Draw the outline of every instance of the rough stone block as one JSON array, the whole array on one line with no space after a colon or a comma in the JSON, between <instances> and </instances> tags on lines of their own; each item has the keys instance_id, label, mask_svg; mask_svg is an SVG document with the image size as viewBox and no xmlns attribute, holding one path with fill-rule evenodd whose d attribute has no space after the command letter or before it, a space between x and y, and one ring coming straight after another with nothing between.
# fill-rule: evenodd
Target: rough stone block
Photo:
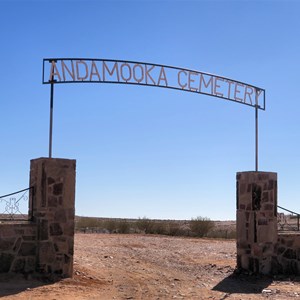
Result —
<instances>
[{"instance_id":1,"label":"rough stone block","mask_svg":"<svg viewBox=\"0 0 300 300\"><path fill-rule=\"evenodd\" d=\"M259 258L262 257L262 252L263 254L262 248L257 244L253 244L252 247L251 255Z\"/></svg>"},{"instance_id":2,"label":"rough stone block","mask_svg":"<svg viewBox=\"0 0 300 300\"><path fill-rule=\"evenodd\" d=\"M64 234L68 236L72 236L74 235L75 225L73 221L69 221L65 224L64 225Z\"/></svg>"},{"instance_id":3,"label":"rough stone block","mask_svg":"<svg viewBox=\"0 0 300 300\"><path fill-rule=\"evenodd\" d=\"M277 237L277 228L274 228L274 226L270 226L262 225L263 226L258 226L257 231L257 242L260 243L276 243ZM271 225L270 223L269 225Z\"/></svg>"},{"instance_id":4,"label":"rough stone block","mask_svg":"<svg viewBox=\"0 0 300 300\"><path fill-rule=\"evenodd\" d=\"M36 235L31 235L29 236L23 236L23 240L26 241L35 241L36 239Z\"/></svg>"},{"instance_id":5,"label":"rough stone block","mask_svg":"<svg viewBox=\"0 0 300 300\"><path fill-rule=\"evenodd\" d=\"M60 223L65 223L67 220L66 211L63 209L59 210L57 210L54 215L55 222L56 221Z\"/></svg>"},{"instance_id":6,"label":"rough stone block","mask_svg":"<svg viewBox=\"0 0 300 300\"><path fill-rule=\"evenodd\" d=\"M264 243L262 246L263 255L264 257L268 256L269 257L274 255L275 253L274 247L274 243Z\"/></svg>"},{"instance_id":7,"label":"rough stone block","mask_svg":"<svg viewBox=\"0 0 300 300\"><path fill-rule=\"evenodd\" d=\"M283 257L289 259L289 260L296 259L297 259L297 256L296 251L290 248L288 248L288 250L287 248L283 254Z\"/></svg>"},{"instance_id":8,"label":"rough stone block","mask_svg":"<svg viewBox=\"0 0 300 300\"><path fill-rule=\"evenodd\" d=\"M268 225L268 219L266 218L259 218L258 221L258 225Z\"/></svg>"},{"instance_id":9,"label":"rough stone block","mask_svg":"<svg viewBox=\"0 0 300 300\"><path fill-rule=\"evenodd\" d=\"M263 191L262 196L262 203L266 203L269 202L269 192L267 191Z\"/></svg>"},{"instance_id":10,"label":"rough stone block","mask_svg":"<svg viewBox=\"0 0 300 300\"><path fill-rule=\"evenodd\" d=\"M18 258L14 261L11 271L14 272L19 273L23 273L25 272L25 268L26 260L25 258Z\"/></svg>"},{"instance_id":11,"label":"rough stone block","mask_svg":"<svg viewBox=\"0 0 300 300\"><path fill-rule=\"evenodd\" d=\"M53 195L58 196L63 194L64 184L62 183L56 183L53 187Z\"/></svg>"},{"instance_id":12,"label":"rough stone block","mask_svg":"<svg viewBox=\"0 0 300 300\"><path fill-rule=\"evenodd\" d=\"M26 272L24 273L30 273L35 271L36 260L35 257L27 257L26 259L24 271Z\"/></svg>"},{"instance_id":13,"label":"rough stone block","mask_svg":"<svg viewBox=\"0 0 300 300\"><path fill-rule=\"evenodd\" d=\"M294 248L296 249L300 249L300 236L298 235L294 235L294 240L293 238L294 242Z\"/></svg>"},{"instance_id":14,"label":"rough stone block","mask_svg":"<svg viewBox=\"0 0 300 300\"><path fill-rule=\"evenodd\" d=\"M68 242L68 254L72 256L73 256L74 252L74 241L71 237Z\"/></svg>"},{"instance_id":15,"label":"rough stone block","mask_svg":"<svg viewBox=\"0 0 300 300\"><path fill-rule=\"evenodd\" d=\"M275 256L272 256L271 261L271 274L275 275L279 274L283 274L283 269L282 265L279 261L277 256L273 255Z\"/></svg>"},{"instance_id":16,"label":"rough stone block","mask_svg":"<svg viewBox=\"0 0 300 300\"><path fill-rule=\"evenodd\" d=\"M58 203L58 201L57 197L53 196L49 196L48 199L48 207L57 207Z\"/></svg>"},{"instance_id":17,"label":"rough stone block","mask_svg":"<svg viewBox=\"0 0 300 300\"><path fill-rule=\"evenodd\" d=\"M267 256L269 257L262 257L264 258L260 260L259 271L262 274L267 275L272 273L272 256Z\"/></svg>"},{"instance_id":18,"label":"rough stone block","mask_svg":"<svg viewBox=\"0 0 300 300\"><path fill-rule=\"evenodd\" d=\"M259 264L260 260L256 258L249 256L248 260L249 259L248 271L249 269L251 272L258 273L260 269L259 268Z\"/></svg>"},{"instance_id":19,"label":"rough stone block","mask_svg":"<svg viewBox=\"0 0 300 300\"><path fill-rule=\"evenodd\" d=\"M19 250L18 255L21 256L34 256L36 253L36 243L32 242L23 242L20 247Z\"/></svg>"},{"instance_id":20,"label":"rough stone block","mask_svg":"<svg viewBox=\"0 0 300 300\"><path fill-rule=\"evenodd\" d=\"M22 238L20 236L16 241L14 245L13 250L14 252L18 252L20 248L22 242Z\"/></svg>"},{"instance_id":21,"label":"rough stone block","mask_svg":"<svg viewBox=\"0 0 300 300\"><path fill-rule=\"evenodd\" d=\"M57 223L54 223L50 224L50 236L59 236L63 234L63 232L61 224Z\"/></svg>"},{"instance_id":22,"label":"rough stone block","mask_svg":"<svg viewBox=\"0 0 300 300\"><path fill-rule=\"evenodd\" d=\"M11 266L14 259L14 255L12 254L4 253L0 253L0 273L6 273L10 271Z\"/></svg>"},{"instance_id":23,"label":"rough stone block","mask_svg":"<svg viewBox=\"0 0 300 300\"><path fill-rule=\"evenodd\" d=\"M42 240L48 240L49 236L48 231L48 220L43 219L38 223L40 234L39 239Z\"/></svg>"},{"instance_id":24,"label":"rough stone block","mask_svg":"<svg viewBox=\"0 0 300 300\"><path fill-rule=\"evenodd\" d=\"M48 177L47 180L48 185L53 185L51 184L55 183L55 179L51 177Z\"/></svg>"},{"instance_id":25,"label":"rough stone block","mask_svg":"<svg viewBox=\"0 0 300 300\"><path fill-rule=\"evenodd\" d=\"M283 273L287 275L297 275L299 274L298 267L298 262L294 260L282 260L283 268Z\"/></svg>"},{"instance_id":26,"label":"rough stone block","mask_svg":"<svg viewBox=\"0 0 300 300\"><path fill-rule=\"evenodd\" d=\"M12 250L14 244L16 239L15 237L11 237L7 238L0 238L0 251L5 251Z\"/></svg>"},{"instance_id":27,"label":"rough stone block","mask_svg":"<svg viewBox=\"0 0 300 300\"><path fill-rule=\"evenodd\" d=\"M40 243L39 252L39 263L42 264L52 264L55 260L55 252L54 247L52 242L42 242Z\"/></svg>"},{"instance_id":28,"label":"rough stone block","mask_svg":"<svg viewBox=\"0 0 300 300\"><path fill-rule=\"evenodd\" d=\"M1 226L0 235L0 237L7 238L9 237L14 238L15 236L15 232L13 227L11 226Z\"/></svg>"},{"instance_id":29,"label":"rough stone block","mask_svg":"<svg viewBox=\"0 0 300 300\"><path fill-rule=\"evenodd\" d=\"M268 204L264 204L263 206L263 210L268 211L269 210L270 211L274 211L274 205L272 204L266 203Z\"/></svg>"},{"instance_id":30,"label":"rough stone block","mask_svg":"<svg viewBox=\"0 0 300 300\"><path fill-rule=\"evenodd\" d=\"M249 270L249 257L246 255L242 255L241 258L241 268L245 270Z\"/></svg>"},{"instance_id":31,"label":"rough stone block","mask_svg":"<svg viewBox=\"0 0 300 300\"><path fill-rule=\"evenodd\" d=\"M25 230L23 229L16 228L15 231L15 235L24 235Z\"/></svg>"},{"instance_id":32,"label":"rough stone block","mask_svg":"<svg viewBox=\"0 0 300 300\"><path fill-rule=\"evenodd\" d=\"M287 248L281 245L280 245L278 246L277 246L275 250L275 254L277 254L279 256L283 254L285 251L286 249Z\"/></svg>"},{"instance_id":33,"label":"rough stone block","mask_svg":"<svg viewBox=\"0 0 300 300\"><path fill-rule=\"evenodd\" d=\"M268 190L273 190L275 185L274 179L273 181L271 178L268 182Z\"/></svg>"}]
</instances>

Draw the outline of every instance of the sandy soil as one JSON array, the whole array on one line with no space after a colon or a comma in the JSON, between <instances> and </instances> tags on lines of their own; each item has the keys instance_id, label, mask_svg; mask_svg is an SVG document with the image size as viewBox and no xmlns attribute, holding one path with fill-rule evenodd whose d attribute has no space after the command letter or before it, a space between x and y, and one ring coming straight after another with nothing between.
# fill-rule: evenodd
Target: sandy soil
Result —
<instances>
[{"instance_id":1,"label":"sandy soil","mask_svg":"<svg viewBox=\"0 0 300 300\"><path fill-rule=\"evenodd\" d=\"M55 283L46 283L25 279L19 276L15 277L0 276L0 297L4 299L74 300L81 299L236 299L287 299L300 297L300 283L295 280L285 278L274 280L257 276L234 275L235 261L235 241L229 241L174 237L135 235L75 234L75 252L74 275L73 279L65 279Z\"/></svg>"}]
</instances>

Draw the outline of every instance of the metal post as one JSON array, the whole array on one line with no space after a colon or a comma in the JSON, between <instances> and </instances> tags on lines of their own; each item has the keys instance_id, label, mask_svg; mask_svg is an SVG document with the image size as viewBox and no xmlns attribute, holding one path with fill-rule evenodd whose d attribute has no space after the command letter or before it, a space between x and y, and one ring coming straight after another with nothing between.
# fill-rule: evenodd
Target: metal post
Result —
<instances>
[{"instance_id":1,"label":"metal post","mask_svg":"<svg viewBox=\"0 0 300 300\"><path fill-rule=\"evenodd\" d=\"M258 110L260 106L259 106L258 102L258 98L260 91L256 89L255 92L255 171L258 172Z\"/></svg>"},{"instance_id":2,"label":"metal post","mask_svg":"<svg viewBox=\"0 0 300 300\"><path fill-rule=\"evenodd\" d=\"M255 171L258 172L258 106L256 103L255 110Z\"/></svg>"},{"instance_id":3,"label":"metal post","mask_svg":"<svg viewBox=\"0 0 300 300\"><path fill-rule=\"evenodd\" d=\"M52 158L52 138L53 122L53 96L54 90L53 77L52 79L51 87L50 98L50 120L49 137L49 158Z\"/></svg>"}]
</instances>

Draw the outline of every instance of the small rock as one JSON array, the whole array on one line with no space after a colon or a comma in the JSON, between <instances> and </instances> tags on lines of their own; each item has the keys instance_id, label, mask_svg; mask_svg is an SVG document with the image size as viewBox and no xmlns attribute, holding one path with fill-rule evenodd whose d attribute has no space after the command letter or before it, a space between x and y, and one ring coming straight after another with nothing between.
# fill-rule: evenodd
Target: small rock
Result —
<instances>
[{"instance_id":1,"label":"small rock","mask_svg":"<svg viewBox=\"0 0 300 300\"><path fill-rule=\"evenodd\" d=\"M273 292L272 291L271 289L263 289L262 292L263 293L269 294Z\"/></svg>"}]
</instances>

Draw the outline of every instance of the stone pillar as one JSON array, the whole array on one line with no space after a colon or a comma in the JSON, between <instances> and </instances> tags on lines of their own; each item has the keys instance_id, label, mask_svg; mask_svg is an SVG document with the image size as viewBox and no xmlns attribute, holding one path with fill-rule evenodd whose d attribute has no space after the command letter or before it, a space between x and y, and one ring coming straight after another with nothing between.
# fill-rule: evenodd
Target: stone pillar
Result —
<instances>
[{"instance_id":1,"label":"stone pillar","mask_svg":"<svg viewBox=\"0 0 300 300\"><path fill-rule=\"evenodd\" d=\"M237 265L238 269L255 273L268 274L272 274L272 257L274 257L275 246L277 242L277 173L265 172L239 172L237 175Z\"/></svg>"},{"instance_id":2,"label":"stone pillar","mask_svg":"<svg viewBox=\"0 0 300 300\"><path fill-rule=\"evenodd\" d=\"M37 239L36 272L45 274L45 276L72 277L73 269L74 235L75 199L75 184L76 160L60 159L40 158L31 160L30 173L30 186L34 187L33 200L30 209L32 212L33 222L37 224Z\"/></svg>"}]
</instances>

